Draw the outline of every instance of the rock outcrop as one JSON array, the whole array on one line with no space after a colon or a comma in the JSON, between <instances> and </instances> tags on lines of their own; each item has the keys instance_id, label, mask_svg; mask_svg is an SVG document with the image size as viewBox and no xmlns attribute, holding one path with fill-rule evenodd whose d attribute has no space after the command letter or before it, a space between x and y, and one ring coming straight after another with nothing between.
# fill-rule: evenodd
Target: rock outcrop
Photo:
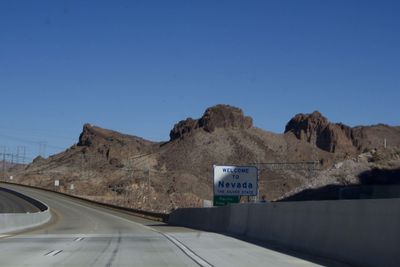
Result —
<instances>
[{"instance_id":1,"label":"rock outcrop","mask_svg":"<svg viewBox=\"0 0 400 267\"><path fill-rule=\"evenodd\" d=\"M226 105L216 105L216 106L208 108L200 119L195 120L191 118L181 121L174 125L174 126L170 133L170 141L181 138L197 129L202 129L207 132L213 132L216 128L233 129L247 129L252 127L253 121L251 117L244 115L242 110L238 108L232 106Z\"/></svg>"},{"instance_id":2,"label":"rock outcrop","mask_svg":"<svg viewBox=\"0 0 400 267\"><path fill-rule=\"evenodd\" d=\"M319 111L315 111L310 114L298 114L288 122L285 128L285 133L292 133L300 140L306 141L317 146L319 148L328 152L334 153L353 154L357 151L353 144L352 135L352 128L346 125L339 123L330 123Z\"/></svg>"},{"instance_id":3,"label":"rock outcrop","mask_svg":"<svg viewBox=\"0 0 400 267\"><path fill-rule=\"evenodd\" d=\"M157 143L149 141L139 137L118 133L118 132L102 128L88 124L85 124L79 138L79 142L77 143L77 147L83 149L84 154L90 155L91 163L96 162L98 165L105 164L105 161L112 166L120 168L124 166L123 161L130 157L130 155L138 153L150 153L154 147L158 147Z\"/></svg>"},{"instance_id":4,"label":"rock outcrop","mask_svg":"<svg viewBox=\"0 0 400 267\"><path fill-rule=\"evenodd\" d=\"M170 140L172 141L181 138L186 135L190 133L194 130L199 128L198 120L195 120L191 118L187 118L186 120L183 120L174 125L173 129L170 132Z\"/></svg>"},{"instance_id":5,"label":"rock outcrop","mask_svg":"<svg viewBox=\"0 0 400 267\"><path fill-rule=\"evenodd\" d=\"M93 128L90 124L86 123L85 125L84 123L83 129L79 137L79 141L77 145L80 146L89 146L92 144L95 133Z\"/></svg>"},{"instance_id":6,"label":"rock outcrop","mask_svg":"<svg viewBox=\"0 0 400 267\"><path fill-rule=\"evenodd\" d=\"M381 124L369 126L364 126L350 127L341 123L331 123L317 110L310 114L298 114L287 123L285 130L285 134L291 133L295 135L297 139L305 141L315 145L319 148L328 152L340 154L340 156L351 155L380 148L396 148L400 147L400 128Z\"/></svg>"}]
</instances>

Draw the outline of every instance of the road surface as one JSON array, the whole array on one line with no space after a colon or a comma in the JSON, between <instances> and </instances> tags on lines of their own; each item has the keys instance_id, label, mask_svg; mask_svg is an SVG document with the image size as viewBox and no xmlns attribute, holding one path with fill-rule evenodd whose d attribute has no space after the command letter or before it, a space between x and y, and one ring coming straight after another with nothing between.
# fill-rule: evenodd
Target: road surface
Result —
<instances>
[{"instance_id":1,"label":"road surface","mask_svg":"<svg viewBox=\"0 0 400 267\"><path fill-rule=\"evenodd\" d=\"M33 231L17 234L0 236L0 266L147 266L249 266L253 267L260 266L321 266L301 258L292 256L239 240L229 236L177 227L173 227L88 203L83 201L40 190L7 185L3 186L13 189L42 201L49 205L53 214L51 222ZM344 266L319 259L313 260L323 265L336 266Z\"/></svg>"}]
</instances>

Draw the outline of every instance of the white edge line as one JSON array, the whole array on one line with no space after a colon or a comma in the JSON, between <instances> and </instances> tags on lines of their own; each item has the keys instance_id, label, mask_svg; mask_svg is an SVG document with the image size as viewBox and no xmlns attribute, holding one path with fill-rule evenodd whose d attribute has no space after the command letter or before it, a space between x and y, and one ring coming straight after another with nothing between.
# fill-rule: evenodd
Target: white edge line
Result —
<instances>
[{"instance_id":1,"label":"white edge line","mask_svg":"<svg viewBox=\"0 0 400 267\"><path fill-rule=\"evenodd\" d=\"M182 243L175 238L170 235L156 231L159 233L164 236L174 244L180 249L189 257L198 264L203 267L212 267L214 266L210 264L199 256L197 255Z\"/></svg>"}]
</instances>

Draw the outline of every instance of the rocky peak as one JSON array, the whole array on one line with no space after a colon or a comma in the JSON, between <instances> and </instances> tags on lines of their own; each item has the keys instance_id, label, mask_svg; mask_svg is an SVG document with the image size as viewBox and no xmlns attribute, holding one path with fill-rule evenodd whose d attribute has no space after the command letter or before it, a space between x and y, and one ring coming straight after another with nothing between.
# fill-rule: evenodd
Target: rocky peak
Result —
<instances>
[{"instance_id":1,"label":"rocky peak","mask_svg":"<svg viewBox=\"0 0 400 267\"><path fill-rule=\"evenodd\" d=\"M78 146L96 146L106 144L113 145L117 144L121 146L129 145L137 147L151 146L155 143L136 136L128 135L124 134L111 130L102 128L95 126L89 125L91 124L86 123L83 127L82 133L80 134L79 139Z\"/></svg>"},{"instance_id":2,"label":"rocky peak","mask_svg":"<svg viewBox=\"0 0 400 267\"><path fill-rule=\"evenodd\" d=\"M44 157L43 157L39 155L40 156L35 157L32 162L32 164L41 164L47 161L46 160Z\"/></svg>"},{"instance_id":3,"label":"rocky peak","mask_svg":"<svg viewBox=\"0 0 400 267\"><path fill-rule=\"evenodd\" d=\"M216 128L223 128L246 129L251 128L253 123L252 118L244 115L243 111L240 109L232 106L226 105L216 105L218 106L211 107L206 110L203 116L199 120L199 127L204 129L205 131L212 132Z\"/></svg>"},{"instance_id":4,"label":"rocky peak","mask_svg":"<svg viewBox=\"0 0 400 267\"><path fill-rule=\"evenodd\" d=\"M170 132L170 140L173 140L178 139L188 134L194 130L195 129L199 128L198 120L195 120L191 118L187 118L186 120L183 120L174 125L173 129Z\"/></svg>"},{"instance_id":5,"label":"rocky peak","mask_svg":"<svg viewBox=\"0 0 400 267\"><path fill-rule=\"evenodd\" d=\"M85 123L87 124L84 124L82 132L79 137L79 141L77 145L80 146L94 146L107 142L112 142L114 141L118 143L123 143L124 140L127 135L122 134L118 132L90 125L91 124Z\"/></svg>"},{"instance_id":6,"label":"rocky peak","mask_svg":"<svg viewBox=\"0 0 400 267\"><path fill-rule=\"evenodd\" d=\"M329 123L326 117L324 117L319 111L315 111L310 114L303 114L301 113L294 116L287 124L285 128L285 133L292 132L298 139L302 140L306 140L307 142L311 142L315 143L316 137L322 133L324 129L328 126Z\"/></svg>"},{"instance_id":7,"label":"rocky peak","mask_svg":"<svg viewBox=\"0 0 400 267\"><path fill-rule=\"evenodd\" d=\"M213 132L216 128L235 129L247 129L252 127L253 123L252 118L244 115L243 111L240 109L232 106L220 104L212 107L208 108L200 119L195 120L191 118L181 121L174 125L174 126L170 133L170 139L173 140L184 137L184 136L197 129L202 129L208 132Z\"/></svg>"},{"instance_id":8,"label":"rocky peak","mask_svg":"<svg viewBox=\"0 0 400 267\"><path fill-rule=\"evenodd\" d=\"M84 124L82 132L79 137L79 141L77 145L80 146L89 146L93 143L93 139L95 136L96 135L94 127L88 123Z\"/></svg>"},{"instance_id":9,"label":"rocky peak","mask_svg":"<svg viewBox=\"0 0 400 267\"><path fill-rule=\"evenodd\" d=\"M321 149L332 153L337 152L347 154L353 154L356 150L353 144L351 136L352 132L351 128L341 123L337 124L331 123L318 111L315 111L310 114L298 114L288 122L285 128L285 133L293 133L299 140L303 140L315 145Z\"/></svg>"}]
</instances>

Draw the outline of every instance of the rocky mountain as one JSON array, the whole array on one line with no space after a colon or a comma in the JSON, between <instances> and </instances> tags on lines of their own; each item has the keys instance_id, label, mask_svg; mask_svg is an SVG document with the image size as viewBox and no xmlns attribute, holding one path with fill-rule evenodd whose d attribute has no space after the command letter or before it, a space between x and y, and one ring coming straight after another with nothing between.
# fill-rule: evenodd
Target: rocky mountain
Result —
<instances>
[{"instance_id":1,"label":"rocky mountain","mask_svg":"<svg viewBox=\"0 0 400 267\"><path fill-rule=\"evenodd\" d=\"M393 147L400 147L400 141L399 136L400 132L398 127L391 127L387 125L381 124L373 126L361 126L352 128L341 123L330 123L322 114L315 110L312 114L298 114L288 122L285 128L285 133L293 133L297 139L309 142L310 143L325 151L338 154L342 156L353 156L362 152L379 148L389 143Z\"/></svg>"},{"instance_id":2,"label":"rocky mountain","mask_svg":"<svg viewBox=\"0 0 400 267\"><path fill-rule=\"evenodd\" d=\"M254 126L251 118L245 115L241 109L226 105L217 105L206 110L201 118L197 119L188 118L175 124L170 133L170 140L165 142L152 142L135 136L127 135L85 124L77 143L64 152L45 159L38 159L26 167L14 171L14 181L44 187L96 200L139 209L165 212L178 207L202 206L203 200L212 200L213 176L213 164L254 165L259 167L260 173L259 186L261 194L266 194L268 199L275 200L298 192L303 189L338 183L358 183L357 176L360 172L379 166L394 168L400 165L400 128L381 125L351 128L342 124L330 122L318 112L297 115L288 122L284 134L277 134L265 131ZM60 187L54 188L54 179L60 180Z\"/></svg>"}]
</instances>

